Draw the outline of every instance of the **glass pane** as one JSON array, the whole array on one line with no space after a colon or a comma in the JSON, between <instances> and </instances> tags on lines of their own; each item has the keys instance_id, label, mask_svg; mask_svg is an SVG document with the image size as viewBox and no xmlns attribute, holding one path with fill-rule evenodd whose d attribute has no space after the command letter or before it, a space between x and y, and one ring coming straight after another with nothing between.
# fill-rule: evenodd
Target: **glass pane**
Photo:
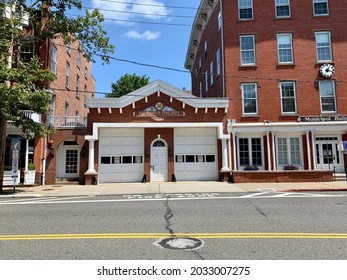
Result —
<instances>
[{"instance_id":1,"label":"glass pane","mask_svg":"<svg viewBox=\"0 0 347 280\"><path fill-rule=\"evenodd\" d=\"M76 150L66 150L66 160L65 169L65 173L71 174L72 173L77 173L77 168L78 160L77 155L78 157L78 151Z\"/></svg>"}]
</instances>

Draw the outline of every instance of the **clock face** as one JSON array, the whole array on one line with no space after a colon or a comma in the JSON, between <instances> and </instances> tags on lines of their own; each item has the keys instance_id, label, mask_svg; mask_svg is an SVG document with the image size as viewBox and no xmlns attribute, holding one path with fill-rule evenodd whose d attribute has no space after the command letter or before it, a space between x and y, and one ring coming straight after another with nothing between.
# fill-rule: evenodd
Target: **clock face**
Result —
<instances>
[{"instance_id":1,"label":"clock face","mask_svg":"<svg viewBox=\"0 0 347 280\"><path fill-rule=\"evenodd\" d=\"M334 75L335 70L334 66L330 64L323 64L320 68L320 72L322 76L327 77L332 77L333 73Z\"/></svg>"}]
</instances>

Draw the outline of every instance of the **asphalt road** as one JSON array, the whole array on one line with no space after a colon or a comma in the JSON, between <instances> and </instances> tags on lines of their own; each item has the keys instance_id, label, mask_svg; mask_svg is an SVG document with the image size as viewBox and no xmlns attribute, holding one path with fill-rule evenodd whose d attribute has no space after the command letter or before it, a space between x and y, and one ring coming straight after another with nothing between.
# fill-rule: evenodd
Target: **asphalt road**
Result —
<instances>
[{"instance_id":1,"label":"asphalt road","mask_svg":"<svg viewBox=\"0 0 347 280\"><path fill-rule=\"evenodd\" d=\"M38 199L8 199L0 201L0 258L4 260L14 259L29 260L75 259L84 260L215 260L245 259L252 260L290 260L294 259L315 260L330 260L347 259L347 194L340 192L319 194L233 194L228 195L218 194L202 197L198 195L179 195L163 196L81 197ZM163 248L156 243L165 237L169 239L170 249ZM191 249L196 245L202 245L195 249Z\"/></svg>"}]
</instances>

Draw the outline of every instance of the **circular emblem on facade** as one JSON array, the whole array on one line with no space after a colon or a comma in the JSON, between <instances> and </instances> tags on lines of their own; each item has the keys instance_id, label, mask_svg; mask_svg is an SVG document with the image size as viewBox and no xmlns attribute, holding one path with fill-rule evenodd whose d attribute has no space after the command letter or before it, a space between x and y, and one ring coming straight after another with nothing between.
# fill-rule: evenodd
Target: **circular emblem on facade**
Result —
<instances>
[{"instance_id":1,"label":"circular emblem on facade","mask_svg":"<svg viewBox=\"0 0 347 280\"><path fill-rule=\"evenodd\" d=\"M320 72L322 76L329 78L334 74L335 70L334 66L330 64L323 64L320 68Z\"/></svg>"},{"instance_id":2,"label":"circular emblem on facade","mask_svg":"<svg viewBox=\"0 0 347 280\"><path fill-rule=\"evenodd\" d=\"M157 111L160 111L164 108L164 104L160 102L157 102L154 106Z\"/></svg>"},{"instance_id":3,"label":"circular emblem on facade","mask_svg":"<svg viewBox=\"0 0 347 280\"><path fill-rule=\"evenodd\" d=\"M169 238L165 238L158 241L154 243L156 245L160 247L165 249L178 250L194 250L199 248L203 246L204 242L201 240L196 238L184 237L171 237Z\"/></svg>"}]
</instances>

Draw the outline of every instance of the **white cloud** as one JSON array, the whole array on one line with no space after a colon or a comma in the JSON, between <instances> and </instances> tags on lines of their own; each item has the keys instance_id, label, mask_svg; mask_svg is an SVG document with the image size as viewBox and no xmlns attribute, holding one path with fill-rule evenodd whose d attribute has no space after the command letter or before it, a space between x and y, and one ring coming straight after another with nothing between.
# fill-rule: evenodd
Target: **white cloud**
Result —
<instances>
[{"instance_id":1,"label":"white cloud","mask_svg":"<svg viewBox=\"0 0 347 280\"><path fill-rule=\"evenodd\" d=\"M104 14L105 18L114 19L113 23L124 25L129 25L129 23L121 21L133 20L136 21L136 20L151 19L156 21L160 20L170 13L170 10L166 8L165 4L158 0L136 0L132 1L132 4L124 4L117 2L108 2L100 0L92 0L93 8L98 8ZM125 1L124 2L128 3L131 1ZM135 5L137 4L143 4L141 5Z\"/></svg>"},{"instance_id":2,"label":"white cloud","mask_svg":"<svg viewBox=\"0 0 347 280\"><path fill-rule=\"evenodd\" d=\"M147 31L143 32L145 33L140 33L136 31L128 31L125 35L127 38L141 40L155 40L159 38L161 34L160 32L152 32L147 30Z\"/></svg>"}]
</instances>

